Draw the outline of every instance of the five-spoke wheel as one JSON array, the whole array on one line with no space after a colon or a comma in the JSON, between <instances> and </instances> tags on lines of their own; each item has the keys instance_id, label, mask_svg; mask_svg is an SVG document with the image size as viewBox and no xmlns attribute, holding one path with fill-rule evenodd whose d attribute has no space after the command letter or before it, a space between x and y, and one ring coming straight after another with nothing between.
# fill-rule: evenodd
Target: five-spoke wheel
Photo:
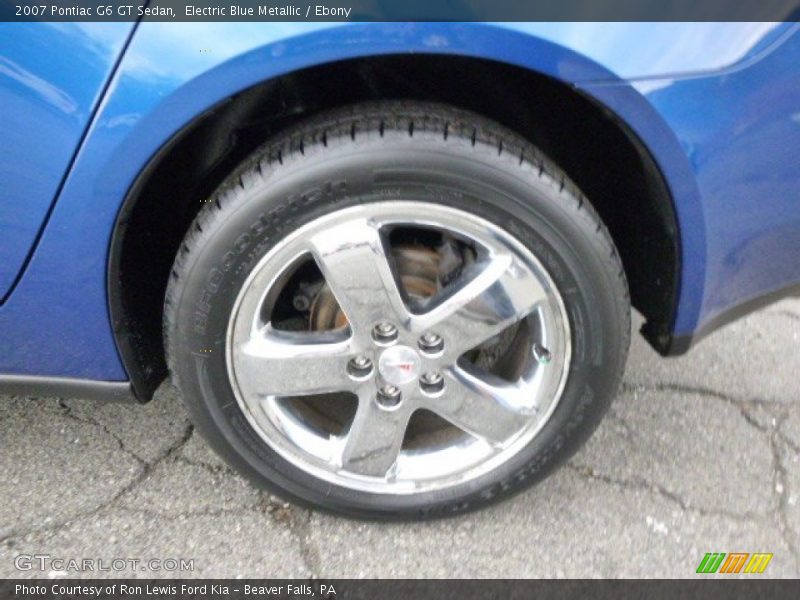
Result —
<instances>
[{"instance_id":1,"label":"five-spoke wheel","mask_svg":"<svg viewBox=\"0 0 800 600\"><path fill-rule=\"evenodd\" d=\"M357 489L396 491L443 488L469 479L509 457L527 443L547 419L558 402L569 364L570 338L562 301L551 279L534 255L514 238L491 223L454 208L399 201L345 209L317 219L277 244L258 264L243 287L232 315L228 341L228 364L237 400L259 434L289 461L334 483ZM320 274L311 284L318 290L312 306L325 286L330 289L346 319L339 328L321 330L287 331L274 323L275 305L298 271ZM358 399L354 416L342 433L322 429L290 400L316 395L323 404L327 395L346 392ZM400 256L415 240L428 242L414 249L431 252L439 268L429 296L417 297L405 287ZM412 416L418 410L427 410L462 432L403 449ZM485 354L503 351L504 356L487 364ZM543 361L533 348L546 349L548 360ZM445 251L463 258L444 262Z\"/></svg>"}]
</instances>

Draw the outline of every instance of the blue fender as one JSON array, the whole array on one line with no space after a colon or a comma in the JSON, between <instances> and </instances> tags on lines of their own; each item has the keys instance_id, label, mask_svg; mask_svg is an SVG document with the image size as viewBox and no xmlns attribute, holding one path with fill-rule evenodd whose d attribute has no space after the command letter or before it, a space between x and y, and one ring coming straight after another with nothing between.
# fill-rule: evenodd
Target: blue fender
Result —
<instances>
[{"instance_id":1,"label":"blue fender","mask_svg":"<svg viewBox=\"0 0 800 600\"><path fill-rule=\"evenodd\" d=\"M700 94L698 81L717 81L717 74L768 55L794 33L791 24L620 24L612 26L622 42L602 36L591 37L591 24L463 24L453 23L385 24L141 23L137 29L81 145L43 235L17 288L0 310L0 372L122 381L128 378L116 350L107 308L106 277L110 238L122 202L135 179L157 151L195 117L226 98L253 85L300 68L361 56L418 52L472 56L520 66L582 88L616 113L641 139L664 174L675 201L680 228L683 268L675 332L689 334L701 326L708 300L708 216L697 163L687 151L679 104ZM725 48L703 53L698 41L715 33L729 41ZM699 44L686 44L683 54L674 51L675 36L693 30ZM666 87L657 87L655 77L668 72ZM653 56L662 55L654 67Z\"/></svg>"}]
</instances>

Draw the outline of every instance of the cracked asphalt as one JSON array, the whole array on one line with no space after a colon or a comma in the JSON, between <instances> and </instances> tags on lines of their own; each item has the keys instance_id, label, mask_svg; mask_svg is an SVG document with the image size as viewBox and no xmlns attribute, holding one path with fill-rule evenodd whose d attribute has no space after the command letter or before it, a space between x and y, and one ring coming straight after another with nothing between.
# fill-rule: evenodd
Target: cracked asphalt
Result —
<instances>
[{"instance_id":1,"label":"cracked asphalt","mask_svg":"<svg viewBox=\"0 0 800 600\"><path fill-rule=\"evenodd\" d=\"M225 577L692 577L705 552L770 552L775 555L763 576L798 577L800 568L800 299L785 300L713 334L683 358L662 360L635 334L623 388L598 432L567 466L534 488L488 510L453 519L426 523L390 524L358 522L297 508L253 488L216 458L190 424L176 391L165 384L148 406L104 405L76 399L0 397L0 577L59 576L55 572L16 571L13 558L18 555L44 553L63 558L194 558L194 571L182 576ZM158 577L177 574L134 571L93 575Z\"/></svg>"}]
</instances>

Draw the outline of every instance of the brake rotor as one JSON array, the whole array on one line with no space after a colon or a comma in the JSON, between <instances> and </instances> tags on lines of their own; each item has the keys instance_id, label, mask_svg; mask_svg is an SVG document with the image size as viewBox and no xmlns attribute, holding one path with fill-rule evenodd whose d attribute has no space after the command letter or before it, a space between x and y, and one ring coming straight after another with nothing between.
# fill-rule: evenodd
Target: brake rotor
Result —
<instances>
[{"instance_id":1,"label":"brake rotor","mask_svg":"<svg viewBox=\"0 0 800 600\"><path fill-rule=\"evenodd\" d=\"M412 302L420 302L435 295L441 287L440 278L442 263L442 255L434 249L415 246L400 246L392 249L392 255L404 290ZM347 319L328 285L324 284L311 302L308 327L312 331L322 331L343 328L347 325Z\"/></svg>"}]
</instances>

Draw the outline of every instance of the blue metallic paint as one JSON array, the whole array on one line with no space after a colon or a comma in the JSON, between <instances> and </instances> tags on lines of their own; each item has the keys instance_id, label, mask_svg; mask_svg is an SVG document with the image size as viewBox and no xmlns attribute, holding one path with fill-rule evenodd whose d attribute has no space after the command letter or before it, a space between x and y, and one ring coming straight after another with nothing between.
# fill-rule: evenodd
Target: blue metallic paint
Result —
<instances>
[{"instance_id":1,"label":"blue metallic paint","mask_svg":"<svg viewBox=\"0 0 800 600\"><path fill-rule=\"evenodd\" d=\"M800 78L797 70L800 63L800 34L795 33L776 51L770 53L752 67L723 76L668 82L652 87L644 83L635 85L678 137L696 178L705 225L706 248L704 278L698 278L693 288L702 291L697 321L679 324L686 332L715 318L732 307L800 281L800 180ZM693 259L689 252L684 252L685 262Z\"/></svg>"},{"instance_id":2,"label":"blue metallic paint","mask_svg":"<svg viewBox=\"0 0 800 600\"><path fill-rule=\"evenodd\" d=\"M0 152L0 229L2 236L0 246L0 303L7 294L31 247L71 160L126 39L133 27L130 23L105 24L97 26L67 23L0 23L0 129L2 136Z\"/></svg>"},{"instance_id":3,"label":"blue metallic paint","mask_svg":"<svg viewBox=\"0 0 800 600\"><path fill-rule=\"evenodd\" d=\"M800 282L800 219L800 79L796 71L800 61L800 28L792 26L752 64L707 76L634 81L624 84L596 85L585 88L591 95L619 111L632 93L644 96L660 119L629 121L656 157L669 184L677 209L683 247L682 290L675 333L687 336L737 306ZM671 131L688 163L668 158L663 147L651 130L660 127L659 120Z\"/></svg>"},{"instance_id":4,"label":"blue metallic paint","mask_svg":"<svg viewBox=\"0 0 800 600\"><path fill-rule=\"evenodd\" d=\"M46 229L16 290L0 309L0 372L122 380L127 377L118 357L108 319L105 276L109 239L120 204L134 179L158 148L195 116L226 97L256 83L302 67L357 56L405 52L449 53L486 58L522 66L579 86L615 112L644 142L661 168L673 194L680 226L683 267L675 333L688 335L726 308L800 279L800 264L794 259L800 246L800 164L797 156L800 101L800 35L792 24L513 24L497 25L448 23L348 25L322 24L184 24L144 23L139 26L81 146Z\"/></svg>"}]
</instances>

